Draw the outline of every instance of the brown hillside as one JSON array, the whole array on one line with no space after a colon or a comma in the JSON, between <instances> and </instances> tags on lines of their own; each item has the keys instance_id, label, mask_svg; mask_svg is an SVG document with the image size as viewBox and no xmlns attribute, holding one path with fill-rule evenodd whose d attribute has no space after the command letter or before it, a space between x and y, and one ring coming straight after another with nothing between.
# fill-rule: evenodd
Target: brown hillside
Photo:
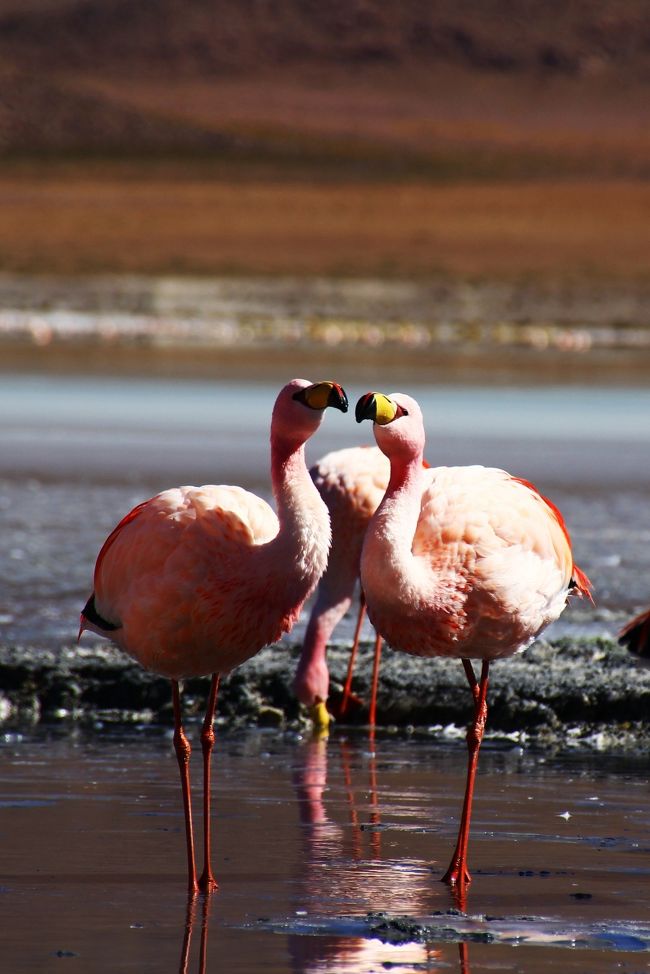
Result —
<instances>
[{"instance_id":1,"label":"brown hillside","mask_svg":"<svg viewBox=\"0 0 650 974\"><path fill-rule=\"evenodd\" d=\"M528 278L646 281L650 265L650 5L642 0L273 0L0 0L0 271L311 274Z\"/></svg>"},{"instance_id":2,"label":"brown hillside","mask_svg":"<svg viewBox=\"0 0 650 974\"><path fill-rule=\"evenodd\" d=\"M68 83L52 78L47 85L32 74L15 71L5 71L0 76L2 95L0 102L0 147L34 146L53 153L63 148L69 151L108 150L122 150L127 145L132 148L168 150L180 144L223 149L228 141L198 127L168 119L163 116L139 111L86 90L77 90Z\"/></svg>"},{"instance_id":3,"label":"brown hillside","mask_svg":"<svg viewBox=\"0 0 650 974\"><path fill-rule=\"evenodd\" d=\"M446 178L450 172L482 177L499 173L593 172L597 174L645 175L649 157L646 132L650 81L650 12L646 0L536 0L405 0L397 5L373 0L220 0L0 0L0 62L3 66L0 144L9 151L121 149L124 153L171 146L185 150L242 147L261 158L310 164L316 159L347 164L367 158L370 170Z\"/></svg>"},{"instance_id":4,"label":"brown hillside","mask_svg":"<svg viewBox=\"0 0 650 974\"><path fill-rule=\"evenodd\" d=\"M628 76L650 79L650 17L645 0L446 0L403 0L397 5L378 0L224 0L160 0L144 3L139 0L84 0L75 4L52 2L25 10L7 2L0 30L5 51L36 56L50 66L118 70L163 69L173 74L233 70L246 73L263 66L291 63L353 64L382 63L397 66L445 61L479 70L585 73L616 68Z\"/></svg>"}]
</instances>

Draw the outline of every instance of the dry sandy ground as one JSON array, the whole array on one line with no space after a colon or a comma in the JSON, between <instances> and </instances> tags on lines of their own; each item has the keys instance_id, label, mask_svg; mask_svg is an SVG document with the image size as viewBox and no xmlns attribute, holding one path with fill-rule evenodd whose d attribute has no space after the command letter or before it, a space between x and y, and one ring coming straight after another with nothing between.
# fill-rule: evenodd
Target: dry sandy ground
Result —
<instances>
[{"instance_id":1,"label":"dry sandy ground","mask_svg":"<svg viewBox=\"0 0 650 974\"><path fill-rule=\"evenodd\" d=\"M0 267L7 271L70 273L86 272L312 274L403 276L441 275L509 279L527 277L647 280L650 255L650 182L630 179L570 179L456 184L331 182L215 179L164 165L156 169L105 163L81 169L60 164L45 171L6 167L0 175Z\"/></svg>"}]
</instances>

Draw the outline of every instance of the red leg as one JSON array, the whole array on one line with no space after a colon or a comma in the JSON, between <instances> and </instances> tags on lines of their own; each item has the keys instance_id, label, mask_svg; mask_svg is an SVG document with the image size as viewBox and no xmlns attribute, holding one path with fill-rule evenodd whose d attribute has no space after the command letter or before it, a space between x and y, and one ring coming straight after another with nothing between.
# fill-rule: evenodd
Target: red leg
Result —
<instances>
[{"instance_id":1,"label":"red leg","mask_svg":"<svg viewBox=\"0 0 650 974\"><path fill-rule=\"evenodd\" d=\"M376 711L377 693L380 663L381 659L382 643L382 637L376 633L374 656L371 691L369 714L369 723L372 729L376 724Z\"/></svg>"},{"instance_id":2,"label":"red leg","mask_svg":"<svg viewBox=\"0 0 650 974\"><path fill-rule=\"evenodd\" d=\"M489 661L485 660L483 664L475 708L474 718L467 735L468 751L468 764L466 790L457 842L449 868L443 877L443 881L453 886L463 886L471 882L471 877L467 867L467 853L475 778L480 747L487 717L487 695L489 680ZM467 663L471 667L470 661L462 660L467 674Z\"/></svg>"},{"instance_id":3,"label":"red leg","mask_svg":"<svg viewBox=\"0 0 650 974\"><path fill-rule=\"evenodd\" d=\"M191 896L196 895L198 890L194 852L189 766L191 748L183 729L182 725L179 688L178 681L172 680L172 693L174 717L174 745L180 773L185 822L188 868L188 891Z\"/></svg>"},{"instance_id":4,"label":"red leg","mask_svg":"<svg viewBox=\"0 0 650 974\"><path fill-rule=\"evenodd\" d=\"M203 756L204 787L203 798L204 861L204 867L199 882L199 890L209 893L217 889L218 885L213 875L211 865L211 819L210 815L211 797L211 756L215 741L215 734L213 725L216 706L219 681L219 674L213 674L205 717L201 734L201 740Z\"/></svg>"},{"instance_id":5,"label":"red leg","mask_svg":"<svg viewBox=\"0 0 650 974\"><path fill-rule=\"evenodd\" d=\"M361 630L366 610L365 598L361 591L358 617L353 640L342 698L339 709L339 717L344 716L348 706L351 694L351 686L359 643Z\"/></svg>"},{"instance_id":6,"label":"red leg","mask_svg":"<svg viewBox=\"0 0 650 974\"><path fill-rule=\"evenodd\" d=\"M462 659L462 662L473 697L475 704L478 702L479 690L479 685L476 678L471 661L468 659Z\"/></svg>"}]
</instances>

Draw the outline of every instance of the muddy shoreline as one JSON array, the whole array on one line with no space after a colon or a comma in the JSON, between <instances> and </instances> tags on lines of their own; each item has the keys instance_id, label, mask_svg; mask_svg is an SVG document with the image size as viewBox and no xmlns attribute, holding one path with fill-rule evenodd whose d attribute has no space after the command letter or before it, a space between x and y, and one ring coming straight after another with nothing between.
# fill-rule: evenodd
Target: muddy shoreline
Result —
<instances>
[{"instance_id":1,"label":"muddy shoreline","mask_svg":"<svg viewBox=\"0 0 650 974\"><path fill-rule=\"evenodd\" d=\"M12 275L0 273L0 356L7 371L71 374L267 379L316 370L334 371L341 380L357 380L389 372L395 381L552 384L561 383L644 384L650 360L649 282L645 281L464 280L437 275L426 280L310 277L148 277L141 275L99 275L86 278Z\"/></svg>"},{"instance_id":2,"label":"muddy shoreline","mask_svg":"<svg viewBox=\"0 0 650 974\"><path fill-rule=\"evenodd\" d=\"M582 748L640 753L650 745L650 667L640 667L621 647L604 637L579 640L540 641L525 654L492 667L488 735L494 740L558 750ZM128 725L171 726L171 705L168 681L147 673L113 647L97 646L90 648L63 648L60 652L24 647L5 647L0 656L0 724L5 730L55 726L64 731L76 727L98 733L108 726ZM380 732L425 733L447 739L462 738L469 713L469 696L462 669L456 660L422 660L385 651L378 693L378 725ZM217 719L221 727L269 726L304 731L309 725L289 686L300 649L296 646L269 647L221 682ZM337 645L329 653L332 684L330 700L335 708L347 667L348 646ZM203 713L208 680L187 680L183 692L189 722ZM354 693L367 701L371 670L370 645L363 647L353 686ZM364 705L357 705L345 723L363 725L368 716Z\"/></svg>"}]
</instances>

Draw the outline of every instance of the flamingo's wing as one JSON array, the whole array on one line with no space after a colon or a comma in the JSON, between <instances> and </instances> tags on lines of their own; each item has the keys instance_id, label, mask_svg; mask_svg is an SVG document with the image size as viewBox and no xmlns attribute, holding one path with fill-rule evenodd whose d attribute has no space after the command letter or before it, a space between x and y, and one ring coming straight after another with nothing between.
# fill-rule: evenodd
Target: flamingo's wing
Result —
<instances>
[{"instance_id":1,"label":"flamingo's wing","mask_svg":"<svg viewBox=\"0 0 650 974\"><path fill-rule=\"evenodd\" d=\"M534 484L522 478L512 478L512 480L521 484L538 496L550 512L557 522L565 537L571 550L571 539L562 514L557 506L537 489ZM582 597L586 597L593 603L592 584L585 572L572 561L572 571L570 583L570 588Z\"/></svg>"},{"instance_id":2,"label":"flamingo's wing","mask_svg":"<svg viewBox=\"0 0 650 974\"><path fill-rule=\"evenodd\" d=\"M438 467L427 471L427 486L423 494L421 511L412 549L437 576L447 579L449 587L460 599L465 590L466 602L457 608L459 624L464 628L477 624L510 616L519 619L525 631L535 631L559 615L564 605L574 569L566 528L538 491L501 470L475 466L451 468Z\"/></svg>"},{"instance_id":3,"label":"flamingo's wing","mask_svg":"<svg viewBox=\"0 0 650 974\"><path fill-rule=\"evenodd\" d=\"M245 551L274 537L278 530L277 517L267 503L239 487L209 485L201 487L184 487L168 490L137 506L118 524L101 549L95 568L96 606L102 617L114 623L122 619L125 605L136 601L136 588L141 595L157 589L156 583L165 575L174 576L178 592L184 584L191 585L202 561L210 560L210 567L225 574Z\"/></svg>"}]
</instances>

